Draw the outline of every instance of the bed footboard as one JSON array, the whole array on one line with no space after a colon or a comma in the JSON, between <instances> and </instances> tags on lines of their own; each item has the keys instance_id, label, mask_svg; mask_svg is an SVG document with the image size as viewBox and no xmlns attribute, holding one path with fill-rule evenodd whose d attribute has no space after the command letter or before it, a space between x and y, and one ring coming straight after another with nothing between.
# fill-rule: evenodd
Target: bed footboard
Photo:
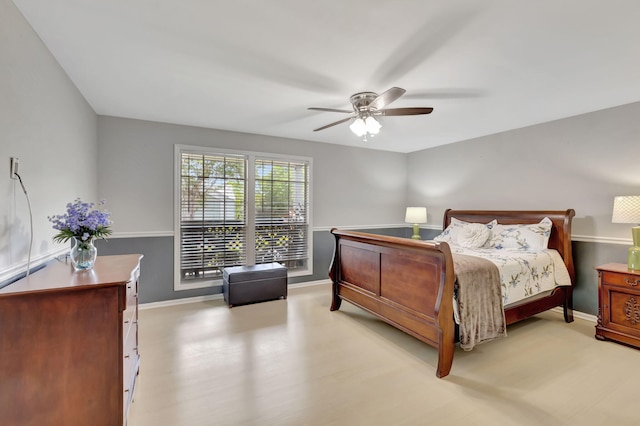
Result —
<instances>
[{"instance_id":1,"label":"bed footboard","mask_svg":"<svg viewBox=\"0 0 640 426\"><path fill-rule=\"evenodd\" d=\"M451 253L448 244L419 241L401 238L338 230L334 228L330 232L336 237L334 255L329 273L333 286L331 310L338 310L343 299L369 312L401 330L438 349L438 364L436 374L440 378L449 374L453 359L455 339L455 325L453 319L453 295L455 278Z\"/></svg>"}]
</instances>

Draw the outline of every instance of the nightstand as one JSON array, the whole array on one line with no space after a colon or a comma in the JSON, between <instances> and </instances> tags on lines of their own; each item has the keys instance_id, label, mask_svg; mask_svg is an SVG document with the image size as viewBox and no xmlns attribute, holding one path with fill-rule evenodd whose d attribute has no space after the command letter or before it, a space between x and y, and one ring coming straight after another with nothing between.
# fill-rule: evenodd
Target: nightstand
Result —
<instances>
[{"instance_id":1,"label":"nightstand","mask_svg":"<svg viewBox=\"0 0 640 426\"><path fill-rule=\"evenodd\" d=\"M599 306L595 337L600 340L611 340L635 347L640 349L640 271L628 269L627 264L615 263L610 263L596 267L599 276L598 293Z\"/></svg>"}]
</instances>

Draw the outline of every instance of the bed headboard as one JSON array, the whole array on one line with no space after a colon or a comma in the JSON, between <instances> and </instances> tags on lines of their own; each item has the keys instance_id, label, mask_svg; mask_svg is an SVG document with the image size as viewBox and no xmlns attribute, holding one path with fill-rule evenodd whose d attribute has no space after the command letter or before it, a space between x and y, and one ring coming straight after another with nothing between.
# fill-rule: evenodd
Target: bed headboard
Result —
<instances>
[{"instance_id":1,"label":"bed headboard","mask_svg":"<svg viewBox=\"0 0 640 426\"><path fill-rule=\"evenodd\" d=\"M575 213L574 209L569 209L562 211L524 211L460 210L447 209L444 214L444 225L443 229L449 225L452 217L463 221L470 222L487 223L495 219L501 224L532 224L540 222L543 218L548 217L552 222L552 228L548 248L557 250L563 258L569 272L572 281L575 285L575 272L572 255L571 234L571 223Z\"/></svg>"}]
</instances>

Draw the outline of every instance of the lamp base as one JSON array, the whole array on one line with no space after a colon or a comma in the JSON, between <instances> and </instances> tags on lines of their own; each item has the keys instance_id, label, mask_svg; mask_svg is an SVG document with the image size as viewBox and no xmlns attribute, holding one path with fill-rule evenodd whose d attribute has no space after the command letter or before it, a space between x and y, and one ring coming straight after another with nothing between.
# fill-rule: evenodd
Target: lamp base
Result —
<instances>
[{"instance_id":1,"label":"lamp base","mask_svg":"<svg viewBox=\"0 0 640 426\"><path fill-rule=\"evenodd\" d=\"M635 247L630 247L628 250L628 268L634 270L640 270L640 247L634 246Z\"/></svg>"},{"instance_id":2,"label":"lamp base","mask_svg":"<svg viewBox=\"0 0 640 426\"><path fill-rule=\"evenodd\" d=\"M634 270L640 270L640 226L632 227L633 246L628 249L628 268Z\"/></svg>"},{"instance_id":3,"label":"lamp base","mask_svg":"<svg viewBox=\"0 0 640 426\"><path fill-rule=\"evenodd\" d=\"M414 224L413 227L413 234L411 238L412 239L420 240L421 238L420 234L419 233L419 224Z\"/></svg>"}]
</instances>

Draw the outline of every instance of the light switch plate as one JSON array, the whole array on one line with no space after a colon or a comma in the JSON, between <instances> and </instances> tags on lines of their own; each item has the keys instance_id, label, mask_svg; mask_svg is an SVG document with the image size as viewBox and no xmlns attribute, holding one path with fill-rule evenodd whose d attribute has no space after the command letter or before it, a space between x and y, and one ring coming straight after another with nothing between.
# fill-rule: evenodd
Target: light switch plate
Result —
<instances>
[{"instance_id":1,"label":"light switch plate","mask_svg":"<svg viewBox=\"0 0 640 426\"><path fill-rule=\"evenodd\" d=\"M19 159L16 157L10 157L10 178L12 179L16 179L18 178L16 174L19 173Z\"/></svg>"}]
</instances>

